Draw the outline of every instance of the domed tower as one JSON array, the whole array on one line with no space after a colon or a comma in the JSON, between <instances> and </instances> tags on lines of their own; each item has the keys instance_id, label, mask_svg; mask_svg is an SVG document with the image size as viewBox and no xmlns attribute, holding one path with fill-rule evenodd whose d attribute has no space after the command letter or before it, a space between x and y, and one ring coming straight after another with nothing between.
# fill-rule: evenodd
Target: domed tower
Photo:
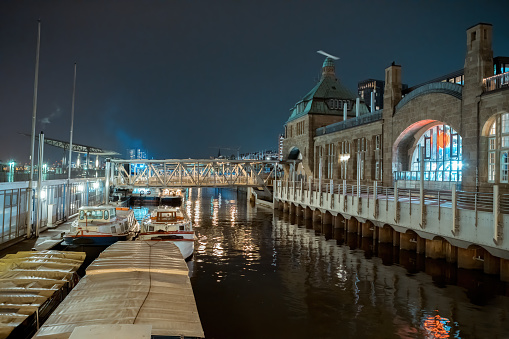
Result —
<instances>
[{"instance_id":1,"label":"domed tower","mask_svg":"<svg viewBox=\"0 0 509 339\"><path fill-rule=\"evenodd\" d=\"M285 139L283 142L283 158L291 160L302 160L301 165L295 169L297 175L301 175L305 177L313 175L314 140L316 128L323 127L343 120L345 106L347 111L347 117L356 117L356 95L340 83L336 76L334 60L330 57L326 57L322 66L321 78L311 91L310 91L290 109L291 114L285 125ZM361 103L359 109L360 114L368 113L368 107L363 103Z\"/></svg>"}]
</instances>

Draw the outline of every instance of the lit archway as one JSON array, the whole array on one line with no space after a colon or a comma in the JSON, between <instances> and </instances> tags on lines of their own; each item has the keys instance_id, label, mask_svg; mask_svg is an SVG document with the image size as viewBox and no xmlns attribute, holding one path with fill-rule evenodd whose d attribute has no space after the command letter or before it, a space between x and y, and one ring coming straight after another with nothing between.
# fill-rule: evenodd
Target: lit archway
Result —
<instances>
[{"instance_id":1,"label":"lit archway","mask_svg":"<svg viewBox=\"0 0 509 339\"><path fill-rule=\"evenodd\" d=\"M393 149L395 155L393 159L393 170L395 180L415 181L420 180L420 175L421 163L424 164L424 181L451 182L460 182L462 178L462 139L458 132L448 125L438 121L425 120L416 123L408 127L397 139ZM420 158L421 149L423 154L423 159Z\"/></svg>"}]
</instances>

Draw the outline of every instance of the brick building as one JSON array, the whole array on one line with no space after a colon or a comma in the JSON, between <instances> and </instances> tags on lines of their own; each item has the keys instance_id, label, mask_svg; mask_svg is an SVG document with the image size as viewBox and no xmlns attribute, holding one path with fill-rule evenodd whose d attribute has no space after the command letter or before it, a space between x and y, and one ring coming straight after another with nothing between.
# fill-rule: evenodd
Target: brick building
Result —
<instances>
[{"instance_id":1,"label":"brick building","mask_svg":"<svg viewBox=\"0 0 509 339\"><path fill-rule=\"evenodd\" d=\"M394 64L385 69L385 84L382 110L370 111L364 103L339 83L335 75L334 64L328 57L324 62L321 81L301 100L292 108L290 117L286 123L283 150L283 159L302 159L297 168L286 167L289 176L342 180L370 185L376 180L385 186L392 186L397 179L401 185L410 186L418 182L421 165L424 169L424 177L427 187L450 189L452 184L458 184L463 190L490 189L493 184L500 184L501 189L509 190L509 72L494 75L495 68L492 47L492 24L479 23L467 30L467 49L461 82L449 81L431 82L411 88L403 96L401 76L403 67ZM505 61L504 56L495 59Z\"/></svg>"}]
</instances>

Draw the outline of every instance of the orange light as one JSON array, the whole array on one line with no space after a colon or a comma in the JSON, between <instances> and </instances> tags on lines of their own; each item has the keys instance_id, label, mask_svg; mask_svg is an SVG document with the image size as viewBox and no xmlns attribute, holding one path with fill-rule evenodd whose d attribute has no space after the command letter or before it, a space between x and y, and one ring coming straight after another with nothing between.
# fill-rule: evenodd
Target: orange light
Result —
<instances>
[{"instance_id":1,"label":"orange light","mask_svg":"<svg viewBox=\"0 0 509 339\"><path fill-rule=\"evenodd\" d=\"M445 147L449 146L450 140L450 136L440 131L437 136L437 143L438 147L443 149Z\"/></svg>"},{"instance_id":2,"label":"orange light","mask_svg":"<svg viewBox=\"0 0 509 339\"><path fill-rule=\"evenodd\" d=\"M423 326L426 331L435 338L449 338L450 329L445 326L450 321L446 318L444 318L437 314L437 315L433 316L431 315L427 317L424 321Z\"/></svg>"}]
</instances>

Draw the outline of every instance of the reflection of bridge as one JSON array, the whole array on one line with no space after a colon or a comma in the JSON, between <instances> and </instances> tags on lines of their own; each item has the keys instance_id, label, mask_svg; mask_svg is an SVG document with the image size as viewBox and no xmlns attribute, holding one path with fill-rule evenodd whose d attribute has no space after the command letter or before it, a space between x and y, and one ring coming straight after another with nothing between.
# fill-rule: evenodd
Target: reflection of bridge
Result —
<instances>
[{"instance_id":1,"label":"reflection of bridge","mask_svg":"<svg viewBox=\"0 0 509 339\"><path fill-rule=\"evenodd\" d=\"M109 160L106 164L106 173L107 185L122 188L147 187L161 188L168 187L236 187L240 186L249 187L265 187L271 185L273 180L280 175L274 170L279 162L274 160L238 160L216 159L172 159L170 160Z\"/></svg>"}]
</instances>

